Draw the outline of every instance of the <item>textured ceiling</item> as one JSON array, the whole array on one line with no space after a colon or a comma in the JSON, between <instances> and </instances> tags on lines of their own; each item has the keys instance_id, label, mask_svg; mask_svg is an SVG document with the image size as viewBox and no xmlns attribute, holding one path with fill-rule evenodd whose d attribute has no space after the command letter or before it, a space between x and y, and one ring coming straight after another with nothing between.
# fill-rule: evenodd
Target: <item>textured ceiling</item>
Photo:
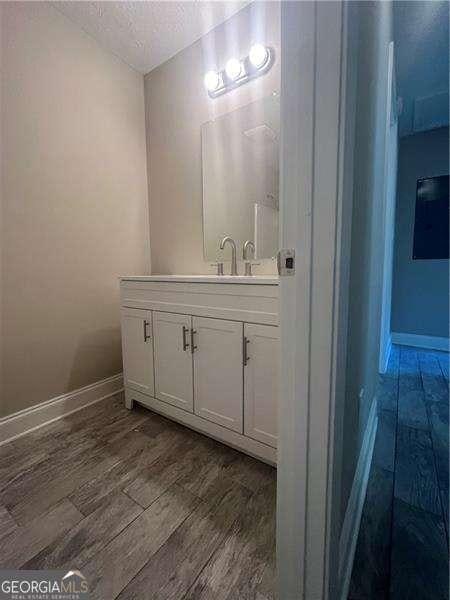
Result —
<instances>
[{"instance_id":1,"label":"textured ceiling","mask_svg":"<svg viewBox=\"0 0 450 600\"><path fill-rule=\"evenodd\" d=\"M447 1L419 1L394 2L394 14L397 79L397 92L403 101L403 109L399 122L400 135L407 135L413 131L414 111L414 103L416 98L421 98L433 95L443 91L448 91L449 83L449 6Z\"/></svg>"},{"instance_id":2,"label":"textured ceiling","mask_svg":"<svg viewBox=\"0 0 450 600\"><path fill-rule=\"evenodd\" d=\"M64 1L52 2L53 6L59 10L94 38L104 47L108 49L138 71L145 74L197 40L216 26L223 22L246 5L249 1L212 1L197 0L193 1L146 1L130 2L126 1L114 2Z\"/></svg>"}]
</instances>

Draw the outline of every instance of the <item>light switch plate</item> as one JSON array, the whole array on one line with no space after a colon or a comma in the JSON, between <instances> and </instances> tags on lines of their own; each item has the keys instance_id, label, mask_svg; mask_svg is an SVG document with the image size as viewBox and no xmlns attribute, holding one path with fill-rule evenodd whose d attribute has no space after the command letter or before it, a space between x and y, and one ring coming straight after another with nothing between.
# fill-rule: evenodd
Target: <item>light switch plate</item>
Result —
<instances>
[{"instance_id":1,"label":"light switch plate","mask_svg":"<svg viewBox=\"0 0 450 600\"><path fill-rule=\"evenodd\" d=\"M278 272L279 276L291 276L295 274L295 249L280 249L277 255L277 262Z\"/></svg>"}]
</instances>

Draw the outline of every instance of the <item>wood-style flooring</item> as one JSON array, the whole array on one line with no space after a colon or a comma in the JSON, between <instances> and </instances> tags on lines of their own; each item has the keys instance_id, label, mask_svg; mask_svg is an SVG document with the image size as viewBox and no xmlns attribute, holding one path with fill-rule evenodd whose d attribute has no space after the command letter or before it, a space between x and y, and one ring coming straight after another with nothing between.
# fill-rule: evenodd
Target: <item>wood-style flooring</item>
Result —
<instances>
[{"instance_id":1,"label":"wood-style flooring","mask_svg":"<svg viewBox=\"0 0 450 600\"><path fill-rule=\"evenodd\" d=\"M448 544L449 468L449 354L423 350L403 346L393 348L387 373L383 377L379 395L379 421L370 476L357 545L349 596L349 600L449 600Z\"/></svg>"},{"instance_id":2,"label":"wood-style flooring","mask_svg":"<svg viewBox=\"0 0 450 600\"><path fill-rule=\"evenodd\" d=\"M273 468L139 407L130 412L124 408L122 395L117 395L48 425L0 447L0 568L49 569L79 569L89 581L91 599L196 600L267 600L275 598L275 518L276 472Z\"/></svg>"}]
</instances>

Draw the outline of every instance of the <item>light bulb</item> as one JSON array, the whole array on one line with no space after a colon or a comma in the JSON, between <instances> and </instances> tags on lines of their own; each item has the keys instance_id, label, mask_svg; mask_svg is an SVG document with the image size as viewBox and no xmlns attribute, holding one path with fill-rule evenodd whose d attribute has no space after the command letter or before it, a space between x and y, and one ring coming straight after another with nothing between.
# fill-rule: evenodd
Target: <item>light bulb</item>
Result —
<instances>
[{"instance_id":1,"label":"light bulb","mask_svg":"<svg viewBox=\"0 0 450 600\"><path fill-rule=\"evenodd\" d=\"M257 43L252 46L249 53L249 58L250 62L254 67L258 69L264 66L268 59L269 54L268 50L264 45Z\"/></svg>"},{"instance_id":2,"label":"light bulb","mask_svg":"<svg viewBox=\"0 0 450 600\"><path fill-rule=\"evenodd\" d=\"M211 70L206 73L204 77L204 83L205 87L208 91L213 92L217 90L220 84L220 78L219 74L215 71Z\"/></svg>"},{"instance_id":3,"label":"light bulb","mask_svg":"<svg viewBox=\"0 0 450 600\"><path fill-rule=\"evenodd\" d=\"M235 58L230 58L226 64L225 70L228 78L232 80L236 80L242 74L243 68L241 61Z\"/></svg>"}]
</instances>

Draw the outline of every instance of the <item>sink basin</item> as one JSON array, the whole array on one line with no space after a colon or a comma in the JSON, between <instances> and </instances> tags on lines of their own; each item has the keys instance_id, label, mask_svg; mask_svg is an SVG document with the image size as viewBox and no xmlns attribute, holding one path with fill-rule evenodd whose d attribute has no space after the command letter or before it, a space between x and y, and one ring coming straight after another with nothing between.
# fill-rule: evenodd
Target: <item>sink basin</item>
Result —
<instances>
[{"instance_id":1,"label":"sink basin","mask_svg":"<svg viewBox=\"0 0 450 600\"><path fill-rule=\"evenodd\" d=\"M221 276L215 275L152 275L148 276L124 276L119 278L123 281L143 281L166 282L191 283L206 283L247 284L278 285L279 279L277 275L265 275L243 276L233 276L225 275Z\"/></svg>"}]
</instances>

